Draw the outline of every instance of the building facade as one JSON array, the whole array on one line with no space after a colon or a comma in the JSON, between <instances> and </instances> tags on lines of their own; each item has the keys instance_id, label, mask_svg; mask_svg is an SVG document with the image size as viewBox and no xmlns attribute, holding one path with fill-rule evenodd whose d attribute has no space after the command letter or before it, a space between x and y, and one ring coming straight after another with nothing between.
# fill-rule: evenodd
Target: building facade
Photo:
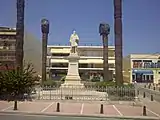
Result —
<instances>
[{"instance_id":1,"label":"building facade","mask_svg":"<svg viewBox=\"0 0 160 120\"><path fill-rule=\"evenodd\" d=\"M9 69L13 69L15 65L15 55L16 49L15 51L16 39L16 28L4 27L0 27L0 71L7 69L6 66L7 64L8 68ZM26 32L25 31L24 38L24 59L27 64L28 62L33 64L34 68L37 73L37 74L41 75L41 66L42 48L42 44L40 40L36 39L33 35Z\"/></svg>"},{"instance_id":2,"label":"building facade","mask_svg":"<svg viewBox=\"0 0 160 120\"><path fill-rule=\"evenodd\" d=\"M0 71L6 69L6 64L8 67L7 69L13 69L15 64L15 51L16 35L16 30L15 28L1 27L0 28Z\"/></svg>"},{"instance_id":3,"label":"building facade","mask_svg":"<svg viewBox=\"0 0 160 120\"><path fill-rule=\"evenodd\" d=\"M103 57L102 59L103 53L103 46L78 46L78 53L80 57L79 64L79 72L82 80L89 80L93 78L94 77L99 76L101 79L103 76ZM70 46L64 46L48 45L47 67L47 73L49 78L55 80L61 79L62 77L67 75L68 65L67 55L68 56L69 56L70 50ZM109 50L108 54L109 58L108 64L109 62L109 69L111 78L113 78L113 76L115 72L115 56L114 51L115 53L115 47L113 46L109 46L108 50Z\"/></svg>"},{"instance_id":4,"label":"building facade","mask_svg":"<svg viewBox=\"0 0 160 120\"><path fill-rule=\"evenodd\" d=\"M138 83L156 83L156 84L160 83L160 54L132 54L130 55L126 57L125 57L123 61L124 61L123 65L124 65L123 73L126 78L128 78L129 82L133 82L136 81Z\"/></svg>"}]
</instances>

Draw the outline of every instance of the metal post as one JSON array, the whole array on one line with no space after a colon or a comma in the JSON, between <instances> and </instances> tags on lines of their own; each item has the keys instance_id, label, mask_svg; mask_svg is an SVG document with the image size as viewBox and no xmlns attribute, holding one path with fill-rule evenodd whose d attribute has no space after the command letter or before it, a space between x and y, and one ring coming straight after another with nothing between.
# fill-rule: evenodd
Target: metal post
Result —
<instances>
[{"instance_id":1,"label":"metal post","mask_svg":"<svg viewBox=\"0 0 160 120\"><path fill-rule=\"evenodd\" d=\"M138 88L137 83L134 83L135 89L135 101L138 101Z\"/></svg>"},{"instance_id":2,"label":"metal post","mask_svg":"<svg viewBox=\"0 0 160 120\"><path fill-rule=\"evenodd\" d=\"M104 114L103 104L101 104L100 109L100 114Z\"/></svg>"},{"instance_id":3,"label":"metal post","mask_svg":"<svg viewBox=\"0 0 160 120\"><path fill-rule=\"evenodd\" d=\"M156 90L156 87L154 85L153 90Z\"/></svg>"},{"instance_id":4,"label":"metal post","mask_svg":"<svg viewBox=\"0 0 160 120\"><path fill-rule=\"evenodd\" d=\"M50 86L50 101L51 99L51 91L52 91Z\"/></svg>"},{"instance_id":5,"label":"metal post","mask_svg":"<svg viewBox=\"0 0 160 120\"><path fill-rule=\"evenodd\" d=\"M38 100L40 100L40 88L38 88Z\"/></svg>"},{"instance_id":6,"label":"metal post","mask_svg":"<svg viewBox=\"0 0 160 120\"><path fill-rule=\"evenodd\" d=\"M17 100L15 100L14 103L14 109L12 110L18 110L17 105Z\"/></svg>"},{"instance_id":7,"label":"metal post","mask_svg":"<svg viewBox=\"0 0 160 120\"><path fill-rule=\"evenodd\" d=\"M145 91L143 94L143 98L145 98L146 94L145 96Z\"/></svg>"},{"instance_id":8,"label":"metal post","mask_svg":"<svg viewBox=\"0 0 160 120\"><path fill-rule=\"evenodd\" d=\"M146 106L143 106L143 116L147 116L146 110Z\"/></svg>"},{"instance_id":9,"label":"metal post","mask_svg":"<svg viewBox=\"0 0 160 120\"><path fill-rule=\"evenodd\" d=\"M60 112L60 103L57 103L57 105L56 112Z\"/></svg>"},{"instance_id":10,"label":"metal post","mask_svg":"<svg viewBox=\"0 0 160 120\"><path fill-rule=\"evenodd\" d=\"M153 101L153 95L151 95L151 101Z\"/></svg>"}]
</instances>

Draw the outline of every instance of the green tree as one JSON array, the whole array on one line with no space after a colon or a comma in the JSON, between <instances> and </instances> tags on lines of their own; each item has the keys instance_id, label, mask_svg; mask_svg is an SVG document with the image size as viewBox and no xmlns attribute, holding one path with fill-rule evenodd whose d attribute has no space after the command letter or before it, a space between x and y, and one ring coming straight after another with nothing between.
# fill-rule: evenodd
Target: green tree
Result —
<instances>
[{"instance_id":1,"label":"green tree","mask_svg":"<svg viewBox=\"0 0 160 120\"><path fill-rule=\"evenodd\" d=\"M6 100L10 101L14 101L14 110L17 110L17 101L22 99L25 93L30 94L33 88L37 82L38 81L38 77L36 76L36 72L35 72L32 64L28 64L24 65L23 69L16 69L4 71L0 73L0 85L1 89L0 93L4 95L5 93ZM8 68L7 65L6 67Z\"/></svg>"}]
</instances>

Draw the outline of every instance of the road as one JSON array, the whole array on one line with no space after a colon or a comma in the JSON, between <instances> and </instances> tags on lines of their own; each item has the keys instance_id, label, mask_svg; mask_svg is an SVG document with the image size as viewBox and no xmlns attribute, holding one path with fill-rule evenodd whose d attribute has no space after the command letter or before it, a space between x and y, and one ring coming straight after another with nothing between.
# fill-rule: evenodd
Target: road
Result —
<instances>
[{"instance_id":1,"label":"road","mask_svg":"<svg viewBox=\"0 0 160 120\"><path fill-rule=\"evenodd\" d=\"M120 119L115 119L107 118L109 119L104 118L100 118L102 119L98 118L94 118L88 117L89 118L79 117L70 117L56 116L52 116L38 115L17 115L9 114L11 115L5 114L4 115L0 115L0 119L3 120L76 120L74 119L79 120L118 120Z\"/></svg>"}]
</instances>

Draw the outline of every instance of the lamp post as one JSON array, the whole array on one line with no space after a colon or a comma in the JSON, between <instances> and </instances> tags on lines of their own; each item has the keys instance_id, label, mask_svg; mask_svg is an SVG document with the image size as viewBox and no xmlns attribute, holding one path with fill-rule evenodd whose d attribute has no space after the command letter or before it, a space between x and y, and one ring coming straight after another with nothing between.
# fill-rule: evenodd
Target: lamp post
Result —
<instances>
[{"instance_id":1,"label":"lamp post","mask_svg":"<svg viewBox=\"0 0 160 120\"><path fill-rule=\"evenodd\" d=\"M105 81L109 80L109 73L108 58L108 36L110 32L110 28L109 24L104 23L100 23L99 28L99 33L101 37L102 35L103 47L103 73L104 79Z\"/></svg>"},{"instance_id":2,"label":"lamp post","mask_svg":"<svg viewBox=\"0 0 160 120\"><path fill-rule=\"evenodd\" d=\"M17 16L16 31L16 56L15 54L16 58L16 67L22 69L23 67L23 61L24 53L23 49L24 39L24 14L25 0L17 0Z\"/></svg>"},{"instance_id":3,"label":"lamp post","mask_svg":"<svg viewBox=\"0 0 160 120\"><path fill-rule=\"evenodd\" d=\"M116 71L115 69L116 73L115 71L116 75L116 83L119 85L123 84L123 68L122 70L123 66L122 61L123 57L122 48L122 0L114 0L114 26L115 42L115 63Z\"/></svg>"},{"instance_id":4,"label":"lamp post","mask_svg":"<svg viewBox=\"0 0 160 120\"><path fill-rule=\"evenodd\" d=\"M42 84L44 80L45 82L46 80L46 66L47 52L47 45L48 41L49 27L49 21L46 19L42 19L41 21L41 25L42 39Z\"/></svg>"}]
</instances>

